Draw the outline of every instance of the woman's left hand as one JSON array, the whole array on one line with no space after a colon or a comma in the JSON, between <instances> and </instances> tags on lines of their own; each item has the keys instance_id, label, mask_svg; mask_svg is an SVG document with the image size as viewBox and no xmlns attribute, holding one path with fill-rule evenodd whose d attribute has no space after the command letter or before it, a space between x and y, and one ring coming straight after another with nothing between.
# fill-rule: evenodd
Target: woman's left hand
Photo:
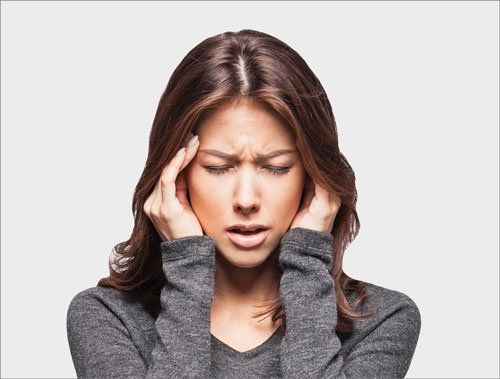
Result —
<instances>
[{"instance_id":1,"label":"woman's left hand","mask_svg":"<svg viewBox=\"0 0 500 379\"><path fill-rule=\"evenodd\" d=\"M341 200L339 196L326 190L320 186L310 178L308 177L304 190L303 200L289 229L296 227L300 227L328 233L332 231L335 219L341 204Z\"/></svg>"}]
</instances>

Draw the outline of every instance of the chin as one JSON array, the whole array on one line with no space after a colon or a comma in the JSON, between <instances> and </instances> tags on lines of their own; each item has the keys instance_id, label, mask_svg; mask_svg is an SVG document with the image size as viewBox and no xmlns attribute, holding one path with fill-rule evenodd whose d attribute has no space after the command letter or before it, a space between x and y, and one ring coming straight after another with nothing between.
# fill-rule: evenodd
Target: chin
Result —
<instances>
[{"instance_id":1,"label":"chin","mask_svg":"<svg viewBox=\"0 0 500 379\"><path fill-rule=\"evenodd\" d=\"M249 257L250 256L242 257L224 256L223 259L233 266L235 267L248 269L250 268L254 268L262 266L266 260L267 257L262 258L254 255L255 256Z\"/></svg>"},{"instance_id":2,"label":"chin","mask_svg":"<svg viewBox=\"0 0 500 379\"><path fill-rule=\"evenodd\" d=\"M250 249L246 250L240 249L234 245L230 240L220 248L216 247L216 258L232 265L233 266L241 268L253 268L258 267L265 263L272 254L273 250L266 243L255 249Z\"/></svg>"}]
</instances>

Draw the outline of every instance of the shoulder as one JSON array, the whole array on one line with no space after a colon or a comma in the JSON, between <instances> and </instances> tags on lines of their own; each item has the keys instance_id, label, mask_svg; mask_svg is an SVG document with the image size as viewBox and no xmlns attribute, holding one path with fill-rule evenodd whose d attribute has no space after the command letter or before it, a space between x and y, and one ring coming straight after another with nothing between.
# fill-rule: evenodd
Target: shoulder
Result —
<instances>
[{"instance_id":1,"label":"shoulder","mask_svg":"<svg viewBox=\"0 0 500 379\"><path fill-rule=\"evenodd\" d=\"M408 295L400 291L393 289L384 287L368 282L364 282L367 286L367 293L366 301L363 302L363 306L360 310L364 312L368 310L373 309L375 313L371 319L363 319L356 322L358 330L361 334L365 335L377 329L382 329L386 332L400 333L405 332L407 337L412 336L418 338L421 327L421 314L418 306L414 300Z\"/></svg>"},{"instance_id":2,"label":"shoulder","mask_svg":"<svg viewBox=\"0 0 500 379\"><path fill-rule=\"evenodd\" d=\"M145 315L134 302L128 301L114 289L97 286L78 291L71 300L68 307L66 324L67 338L77 377L116 377L118 371L131 373L135 369L145 369L144 363L149 353L148 347L154 342L155 335L144 333L143 325L148 325Z\"/></svg>"},{"instance_id":3,"label":"shoulder","mask_svg":"<svg viewBox=\"0 0 500 379\"><path fill-rule=\"evenodd\" d=\"M124 324L128 325L135 324L139 325L147 323L150 317L141 305L126 298L113 288L95 286L80 291L75 294L68 305L67 314L67 325L70 330L73 326L79 327L83 324L88 324L92 322L103 322L115 324Z\"/></svg>"},{"instance_id":4,"label":"shoulder","mask_svg":"<svg viewBox=\"0 0 500 379\"><path fill-rule=\"evenodd\" d=\"M345 372L352 376L388 377L401 378L405 377L412 360L418 341L421 323L420 311L414 300L406 294L397 290L383 287L372 283L364 282L367 286L368 293L363 302L363 306L355 310L363 313L372 309L375 311L374 317L365 319L357 319L354 324L354 329L343 343L346 353L344 368Z\"/></svg>"},{"instance_id":5,"label":"shoulder","mask_svg":"<svg viewBox=\"0 0 500 379\"><path fill-rule=\"evenodd\" d=\"M68 313L88 311L89 307L104 308L113 304L118 304L124 301L115 289L97 286L78 291L69 302Z\"/></svg>"},{"instance_id":6,"label":"shoulder","mask_svg":"<svg viewBox=\"0 0 500 379\"><path fill-rule=\"evenodd\" d=\"M415 301L408 295L400 291L380 286L369 282L365 282L370 296L375 306L382 312L388 312L404 308L408 312L412 312L420 316L420 311Z\"/></svg>"},{"instance_id":7,"label":"shoulder","mask_svg":"<svg viewBox=\"0 0 500 379\"><path fill-rule=\"evenodd\" d=\"M80 324L84 324L88 323L93 319L101 319L105 317L113 316L113 310L120 302L118 293L113 289L96 286L79 291L74 295L69 304L67 311L67 325L69 329Z\"/></svg>"}]
</instances>

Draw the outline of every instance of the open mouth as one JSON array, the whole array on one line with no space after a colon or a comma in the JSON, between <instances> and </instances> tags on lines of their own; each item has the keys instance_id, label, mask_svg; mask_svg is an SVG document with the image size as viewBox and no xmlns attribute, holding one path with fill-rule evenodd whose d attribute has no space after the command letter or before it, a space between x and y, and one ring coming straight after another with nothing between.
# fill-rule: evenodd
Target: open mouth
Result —
<instances>
[{"instance_id":1,"label":"open mouth","mask_svg":"<svg viewBox=\"0 0 500 379\"><path fill-rule=\"evenodd\" d=\"M252 231L248 231L240 229L231 229L228 231L245 235L254 235L266 230L268 230L263 228L259 228Z\"/></svg>"}]
</instances>

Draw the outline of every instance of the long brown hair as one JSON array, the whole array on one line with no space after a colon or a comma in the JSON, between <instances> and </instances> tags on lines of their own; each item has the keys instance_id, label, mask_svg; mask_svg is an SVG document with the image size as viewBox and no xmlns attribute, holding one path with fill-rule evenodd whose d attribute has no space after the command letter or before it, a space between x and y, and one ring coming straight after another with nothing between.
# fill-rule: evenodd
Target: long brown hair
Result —
<instances>
[{"instance_id":1,"label":"long brown hair","mask_svg":"<svg viewBox=\"0 0 500 379\"><path fill-rule=\"evenodd\" d=\"M160 176L162 169L185 143L191 132L195 133L200 122L226 101L243 98L261 103L278 114L294 134L307 174L323 187L338 194L342 201L332 231L334 237L332 274L337 304L337 332L351 332L354 320L373 316L373 310L363 314L354 311L368 294L366 283L351 278L343 272L342 264L344 251L359 231L360 224L356 210L357 193L355 185L355 175L347 160L339 150L336 124L330 103L324 90L318 79L298 53L282 41L265 33L246 29L236 32L226 32L207 38L196 46L187 54L174 71L160 99L150 134L147 162L134 192L132 207L135 222L131 237L113 247L116 254L109 262L109 276L99 280L98 286L111 287L131 300L140 302L155 319L160 311L160 292L166 281L162 268L160 248L161 240L154 226L143 210L144 203ZM271 301L269 309L257 315L272 314L273 321L282 319L282 332L286 331L286 318L279 297ZM347 298L351 295L356 295L352 305Z\"/></svg>"}]
</instances>

